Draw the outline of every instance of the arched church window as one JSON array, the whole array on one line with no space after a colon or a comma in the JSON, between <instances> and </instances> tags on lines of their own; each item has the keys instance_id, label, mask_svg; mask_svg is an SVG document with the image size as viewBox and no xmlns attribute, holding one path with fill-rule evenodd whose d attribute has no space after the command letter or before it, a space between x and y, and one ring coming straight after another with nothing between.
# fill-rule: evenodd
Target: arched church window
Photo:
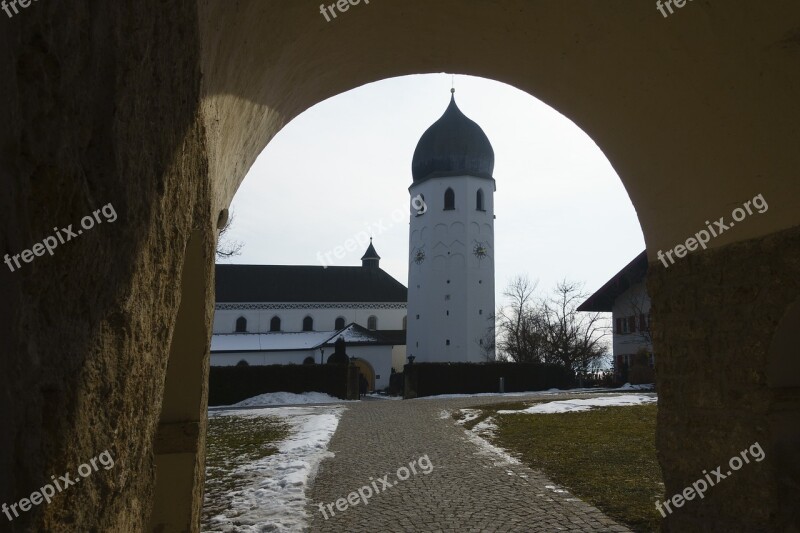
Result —
<instances>
[{"instance_id":1,"label":"arched church window","mask_svg":"<svg viewBox=\"0 0 800 533\"><path fill-rule=\"evenodd\" d=\"M247 332L247 320L244 316L237 318L235 328L235 332L240 333Z\"/></svg>"},{"instance_id":2,"label":"arched church window","mask_svg":"<svg viewBox=\"0 0 800 533\"><path fill-rule=\"evenodd\" d=\"M335 329L338 330L343 329L345 326L345 321L344 317L338 317L335 321Z\"/></svg>"},{"instance_id":3,"label":"arched church window","mask_svg":"<svg viewBox=\"0 0 800 533\"><path fill-rule=\"evenodd\" d=\"M308 316L306 316L303 320L303 331L313 331L313 321L312 317Z\"/></svg>"},{"instance_id":4,"label":"arched church window","mask_svg":"<svg viewBox=\"0 0 800 533\"><path fill-rule=\"evenodd\" d=\"M482 190L483 189L478 189L477 193L476 194L476 210L483 211L485 211L484 204L484 194Z\"/></svg>"},{"instance_id":5,"label":"arched church window","mask_svg":"<svg viewBox=\"0 0 800 533\"><path fill-rule=\"evenodd\" d=\"M368 318L368 329L371 330L376 330L377 328L377 317L373 315Z\"/></svg>"},{"instance_id":6,"label":"arched church window","mask_svg":"<svg viewBox=\"0 0 800 533\"><path fill-rule=\"evenodd\" d=\"M277 316L275 316L271 319L270 324L270 332L280 332L281 330L281 319Z\"/></svg>"},{"instance_id":7,"label":"arched church window","mask_svg":"<svg viewBox=\"0 0 800 533\"><path fill-rule=\"evenodd\" d=\"M444 210L455 210L455 196L454 192L452 188L448 188L445 192L444 197Z\"/></svg>"}]
</instances>

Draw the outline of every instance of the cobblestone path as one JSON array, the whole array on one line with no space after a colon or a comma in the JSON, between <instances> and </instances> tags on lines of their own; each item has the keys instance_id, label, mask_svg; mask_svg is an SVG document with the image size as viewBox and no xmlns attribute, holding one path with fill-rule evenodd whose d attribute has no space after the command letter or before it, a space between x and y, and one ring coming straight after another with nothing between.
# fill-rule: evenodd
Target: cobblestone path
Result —
<instances>
[{"instance_id":1,"label":"cobblestone path","mask_svg":"<svg viewBox=\"0 0 800 533\"><path fill-rule=\"evenodd\" d=\"M596 509L556 486L543 475L521 464L510 464L497 455L485 452L467 436L463 428L441 412L486 403L496 403L500 398L479 398L399 401L383 400L349 404L329 445L335 457L323 461L309 493L309 523L311 532L357 533L362 532L486 532L629 531ZM343 511L336 510L335 501L374 481L380 493ZM408 480L398 481L397 470L414 460L417 474L409 473ZM426 454L434 468L426 476L416 461ZM318 506L320 502L332 505L333 517L326 507L326 520ZM386 473L392 486L386 489L380 480Z\"/></svg>"}]
</instances>

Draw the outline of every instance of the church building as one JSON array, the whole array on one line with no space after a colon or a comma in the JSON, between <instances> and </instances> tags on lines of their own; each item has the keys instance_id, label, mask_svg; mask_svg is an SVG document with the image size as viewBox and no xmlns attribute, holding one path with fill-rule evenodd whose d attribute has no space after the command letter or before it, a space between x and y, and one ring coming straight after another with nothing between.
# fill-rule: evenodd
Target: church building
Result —
<instances>
[{"instance_id":1,"label":"church building","mask_svg":"<svg viewBox=\"0 0 800 533\"><path fill-rule=\"evenodd\" d=\"M380 258L371 242L359 266L304 266L216 264L216 298L211 349L211 366L327 363L339 338L345 340L347 353L368 381L370 391L387 388L392 370L401 372L406 361L406 287L380 268Z\"/></svg>"},{"instance_id":2,"label":"church building","mask_svg":"<svg viewBox=\"0 0 800 533\"><path fill-rule=\"evenodd\" d=\"M489 140L479 125L465 116L457 106L453 94L445 113L421 136L412 160L413 183L409 188L413 208L410 223L409 254L407 353L415 362L481 362L494 359L494 231L494 152Z\"/></svg>"}]
</instances>

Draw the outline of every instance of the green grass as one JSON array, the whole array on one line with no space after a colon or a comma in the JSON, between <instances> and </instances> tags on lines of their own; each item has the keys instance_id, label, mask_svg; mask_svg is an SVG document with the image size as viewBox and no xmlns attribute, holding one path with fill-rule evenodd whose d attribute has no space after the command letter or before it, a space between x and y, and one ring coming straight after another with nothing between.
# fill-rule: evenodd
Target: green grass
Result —
<instances>
[{"instance_id":1,"label":"green grass","mask_svg":"<svg viewBox=\"0 0 800 533\"><path fill-rule=\"evenodd\" d=\"M523 408L531 403L513 408L508 404L480 408L485 416L494 416L498 427L494 443L510 451L530 467L542 471L555 482L565 487L576 496L600 509L610 517L638 532L658 531L661 517L653 505L656 498L663 499L664 488L655 448L655 430L657 406L653 404L635 406L599 408L584 412L553 414L495 415L498 409Z\"/></svg>"},{"instance_id":2,"label":"green grass","mask_svg":"<svg viewBox=\"0 0 800 533\"><path fill-rule=\"evenodd\" d=\"M245 476L236 472L238 467L274 454L278 452L276 444L289 435L289 428L280 418L268 417L216 416L209 419L206 447L206 467L205 502L203 510L203 523L207 524L211 518L227 508L228 501L225 495L242 487Z\"/></svg>"}]
</instances>

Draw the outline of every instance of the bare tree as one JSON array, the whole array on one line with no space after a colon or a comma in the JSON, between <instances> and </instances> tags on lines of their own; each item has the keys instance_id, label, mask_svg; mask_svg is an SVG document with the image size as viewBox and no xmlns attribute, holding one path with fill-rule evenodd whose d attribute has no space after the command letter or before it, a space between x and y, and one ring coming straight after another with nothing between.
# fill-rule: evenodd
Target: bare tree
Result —
<instances>
[{"instance_id":1,"label":"bare tree","mask_svg":"<svg viewBox=\"0 0 800 533\"><path fill-rule=\"evenodd\" d=\"M525 277L519 276L512 280L504 294L510 299L509 304L498 311L499 349L505 359L518 362L541 362L559 365L577 374L579 378L600 368L608 355L607 345L604 339L608 334L607 319L599 313L581 313L576 309L587 297L578 283L565 281L559 282L549 298L537 298L534 293L536 285Z\"/></svg>"},{"instance_id":2,"label":"bare tree","mask_svg":"<svg viewBox=\"0 0 800 533\"><path fill-rule=\"evenodd\" d=\"M489 320L491 325L487 327L483 335L483 336L476 338L475 341L479 346L484 362L493 362L497 361L496 348L496 316L493 314L486 319Z\"/></svg>"},{"instance_id":3,"label":"bare tree","mask_svg":"<svg viewBox=\"0 0 800 533\"><path fill-rule=\"evenodd\" d=\"M219 231L216 250L216 256L218 260L228 259L241 254L241 250L244 245L242 242L230 240L226 236L233 224L235 217L232 211L230 216Z\"/></svg>"},{"instance_id":4,"label":"bare tree","mask_svg":"<svg viewBox=\"0 0 800 533\"><path fill-rule=\"evenodd\" d=\"M563 280L557 284L553 296L545 302L544 309L547 316L549 347L547 362L557 363L573 371L580 377L599 367L607 356L607 346L604 339L609 333L606 319L598 312L592 313L578 312L576 308L589 296L583 292L580 284Z\"/></svg>"},{"instance_id":5,"label":"bare tree","mask_svg":"<svg viewBox=\"0 0 800 533\"><path fill-rule=\"evenodd\" d=\"M543 360L546 339L540 310L534 298L534 292L539 282L532 282L525 276L517 276L511 282L503 294L510 300L506 306L500 308L497 313L497 325L499 336L497 347L505 359L516 362L539 362Z\"/></svg>"}]
</instances>

